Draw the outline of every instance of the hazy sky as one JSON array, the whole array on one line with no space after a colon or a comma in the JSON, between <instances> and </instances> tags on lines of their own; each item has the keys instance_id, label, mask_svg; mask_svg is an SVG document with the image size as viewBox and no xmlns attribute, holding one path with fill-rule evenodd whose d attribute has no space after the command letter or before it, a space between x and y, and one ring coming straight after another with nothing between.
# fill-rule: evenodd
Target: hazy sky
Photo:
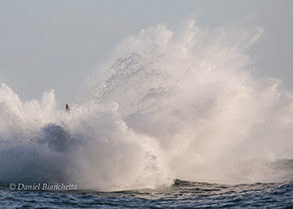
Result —
<instances>
[{"instance_id":1,"label":"hazy sky","mask_svg":"<svg viewBox=\"0 0 293 209\"><path fill-rule=\"evenodd\" d=\"M200 1L192 0L51 0L0 0L0 79L14 89L22 100L33 99L39 99L44 91L51 89L55 90L56 98L59 103L71 102L74 98L75 93L79 88L87 72L96 68L99 63L111 56L111 52L119 42L129 34L136 34L142 29L160 23L170 25L178 23L183 20L192 17L196 18L200 25L212 27L229 25L244 19L246 26L263 26L264 34L257 44L250 49L250 53L255 59L256 72L260 75L274 76L283 79L288 88L293 88L293 71L291 63L293 59L293 11L293 1L289 0L204 0Z\"/></svg>"}]
</instances>

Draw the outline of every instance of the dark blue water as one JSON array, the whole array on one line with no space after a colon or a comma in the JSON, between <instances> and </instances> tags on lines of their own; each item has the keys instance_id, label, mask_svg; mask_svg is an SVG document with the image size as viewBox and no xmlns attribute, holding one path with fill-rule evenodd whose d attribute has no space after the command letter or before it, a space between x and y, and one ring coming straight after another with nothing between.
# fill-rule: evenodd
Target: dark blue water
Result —
<instances>
[{"instance_id":1,"label":"dark blue water","mask_svg":"<svg viewBox=\"0 0 293 209\"><path fill-rule=\"evenodd\" d=\"M293 208L293 182L273 183L265 183L230 185L212 184L208 183L183 181L179 180L175 180L172 186L163 188L113 192L82 191L64 192L13 191L11 191L7 188L0 189L0 200L1 208L98 208L188 208Z\"/></svg>"}]
</instances>

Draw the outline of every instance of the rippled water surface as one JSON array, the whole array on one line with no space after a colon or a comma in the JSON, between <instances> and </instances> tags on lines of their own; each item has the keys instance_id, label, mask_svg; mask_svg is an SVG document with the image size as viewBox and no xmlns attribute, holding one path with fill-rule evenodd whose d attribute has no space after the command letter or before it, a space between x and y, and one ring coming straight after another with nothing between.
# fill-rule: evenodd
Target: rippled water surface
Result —
<instances>
[{"instance_id":1,"label":"rippled water surface","mask_svg":"<svg viewBox=\"0 0 293 209\"><path fill-rule=\"evenodd\" d=\"M11 191L6 188L1 188L0 195L1 206L5 208L95 208L99 207L102 208L222 208L230 207L233 208L245 207L250 208L293 208L293 186L292 182L280 183L261 183L251 184L229 185L214 184L195 182L191 182L175 180L174 186L156 189L148 189L127 191L111 192L79 191L64 193L46 192Z\"/></svg>"}]
</instances>

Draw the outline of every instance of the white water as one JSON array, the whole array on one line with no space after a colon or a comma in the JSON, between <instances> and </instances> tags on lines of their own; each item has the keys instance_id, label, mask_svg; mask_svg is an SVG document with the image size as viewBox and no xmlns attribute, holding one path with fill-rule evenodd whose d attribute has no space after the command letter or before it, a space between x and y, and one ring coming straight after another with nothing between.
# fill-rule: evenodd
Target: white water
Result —
<instances>
[{"instance_id":1,"label":"white water","mask_svg":"<svg viewBox=\"0 0 293 209\"><path fill-rule=\"evenodd\" d=\"M281 80L273 78L257 79L251 75L251 61L245 50L258 39L262 32L262 28L250 29L242 29L221 27L213 30L199 26L193 21L188 21L172 30L163 25L155 26L123 40L112 57L96 71L89 75L83 97L87 98L80 104L72 105L70 115L55 108L54 91L45 92L41 101L30 101L22 102L12 90L3 83L0 90L0 180L3 185L13 182L28 182L73 183L84 189L111 190L160 186L172 183L174 178L196 181L228 182L232 183L285 180L286 175L273 169L270 163L283 158L293 158L292 125L293 108L292 92L283 89Z\"/></svg>"}]
</instances>

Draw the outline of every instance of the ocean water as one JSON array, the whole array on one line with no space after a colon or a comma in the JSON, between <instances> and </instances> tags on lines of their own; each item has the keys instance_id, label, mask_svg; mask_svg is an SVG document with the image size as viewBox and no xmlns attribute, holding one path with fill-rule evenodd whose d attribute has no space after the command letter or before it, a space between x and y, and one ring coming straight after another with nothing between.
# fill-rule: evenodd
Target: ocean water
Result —
<instances>
[{"instance_id":1,"label":"ocean water","mask_svg":"<svg viewBox=\"0 0 293 209\"><path fill-rule=\"evenodd\" d=\"M293 208L293 203L292 192L293 186L292 182L274 183L266 183L244 184L235 185L215 184L199 182L192 182L175 180L173 185L167 187L163 187L155 189L146 189L110 192L88 191L62 192L46 192L18 191L12 192L7 189L0 190L1 207L4 208Z\"/></svg>"},{"instance_id":2,"label":"ocean water","mask_svg":"<svg viewBox=\"0 0 293 209\"><path fill-rule=\"evenodd\" d=\"M253 58L249 56L248 49L262 34L263 28L246 28L220 27L212 29L189 20L171 28L165 25L158 25L142 30L138 34L130 35L121 42L110 58L89 74L81 90L80 101L70 102L71 112L67 113L62 109L58 109L53 90L44 93L41 100L22 101L14 91L3 82L0 87L0 191L1 207L20 208L93 208L98 206L104 208L172 208L237 207L262 208L292 208L293 110L293 96L292 91L283 87L281 79L256 77L253 72Z\"/></svg>"}]
</instances>

